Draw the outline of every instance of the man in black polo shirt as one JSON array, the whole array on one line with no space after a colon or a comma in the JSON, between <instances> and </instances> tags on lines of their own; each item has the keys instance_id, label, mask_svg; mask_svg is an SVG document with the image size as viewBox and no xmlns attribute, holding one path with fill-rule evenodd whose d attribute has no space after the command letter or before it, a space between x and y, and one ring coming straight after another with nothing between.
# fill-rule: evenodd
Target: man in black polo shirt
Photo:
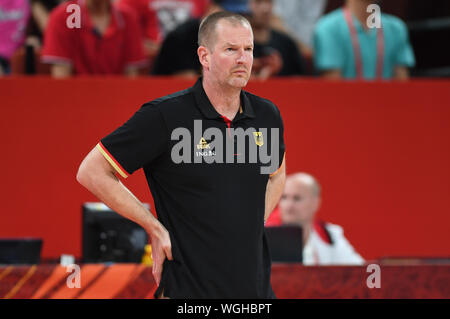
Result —
<instances>
[{"instance_id":1,"label":"man in black polo shirt","mask_svg":"<svg viewBox=\"0 0 450 319\"><path fill-rule=\"evenodd\" d=\"M280 198L285 181L283 126L280 112L273 103L242 90L250 77L253 58L253 36L250 24L243 16L220 11L207 17L200 26L198 55L204 74L193 87L146 103L123 125L101 140L80 165L76 179L113 210L141 225L149 234L152 242L153 274L158 285L155 297L182 298L274 298L270 283L270 259L264 231L264 223ZM158 219L154 217L130 191L115 177L117 172L124 178L143 167L154 201Z\"/></svg>"}]
</instances>

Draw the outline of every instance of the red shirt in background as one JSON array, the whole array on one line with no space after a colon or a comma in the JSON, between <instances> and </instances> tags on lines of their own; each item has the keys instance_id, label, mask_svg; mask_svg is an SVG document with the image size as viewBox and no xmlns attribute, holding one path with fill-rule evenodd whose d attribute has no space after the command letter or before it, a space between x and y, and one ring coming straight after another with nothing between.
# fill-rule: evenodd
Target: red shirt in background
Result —
<instances>
[{"instance_id":1,"label":"red shirt in background","mask_svg":"<svg viewBox=\"0 0 450 319\"><path fill-rule=\"evenodd\" d=\"M162 32L161 32L156 11L151 8L150 4L151 0L119 0L119 7L128 7L132 9L137 17L139 26L141 30L141 34L146 38L152 41L157 42L162 42Z\"/></svg>"},{"instance_id":2,"label":"red shirt in background","mask_svg":"<svg viewBox=\"0 0 450 319\"><path fill-rule=\"evenodd\" d=\"M72 64L73 74L124 74L127 67L144 67L147 63L143 50L141 34L133 12L121 7L111 5L111 21L104 34L100 35L91 22L88 10L84 0L64 2L54 9L51 13L44 37L44 45L42 53L42 61L46 63L59 64ZM69 4L76 4L80 6L81 16L81 28L69 28L66 21L74 11L65 12Z\"/></svg>"}]
</instances>

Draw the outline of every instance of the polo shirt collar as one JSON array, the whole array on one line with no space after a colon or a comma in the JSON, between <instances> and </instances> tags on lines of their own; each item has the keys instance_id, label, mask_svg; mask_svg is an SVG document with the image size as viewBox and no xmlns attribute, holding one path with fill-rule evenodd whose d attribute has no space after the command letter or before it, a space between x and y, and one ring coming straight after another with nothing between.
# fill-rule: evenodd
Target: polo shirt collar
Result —
<instances>
[{"instance_id":1,"label":"polo shirt collar","mask_svg":"<svg viewBox=\"0 0 450 319\"><path fill-rule=\"evenodd\" d=\"M222 119L222 117L216 110L211 103L209 99L204 90L202 82L203 78L201 76L192 88L195 98L197 106L203 115L208 119ZM242 105L242 113L238 112L233 120L234 121L247 117L250 118L256 118L250 101L245 91L241 90L240 98Z\"/></svg>"}]
</instances>

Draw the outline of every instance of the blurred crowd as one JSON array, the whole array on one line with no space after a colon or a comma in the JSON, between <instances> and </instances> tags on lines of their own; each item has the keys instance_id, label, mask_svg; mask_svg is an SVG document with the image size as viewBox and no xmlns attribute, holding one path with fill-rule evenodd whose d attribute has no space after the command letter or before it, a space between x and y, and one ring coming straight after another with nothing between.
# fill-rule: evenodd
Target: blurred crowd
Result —
<instances>
[{"instance_id":1,"label":"blurred crowd","mask_svg":"<svg viewBox=\"0 0 450 319\"><path fill-rule=\"evenodd\" d=\"M232 11L246 16L252 24L254 36L254 51L253 78L262 79L278 76L319 76L337 79L408 79L410 70L416 63L406 24L396 16L366 9L376 0L345 0L340 7L326 13L327 0L85 0L0 0L0 75L19 74L50 74L54 77L113 74L130 76L145 75L173 75L185 77L197 77L200 73L200 66L197 55L197 33L202 18L218 10ZM377 21L382 23L376 28Z\"/></svg>"}]
</instances>

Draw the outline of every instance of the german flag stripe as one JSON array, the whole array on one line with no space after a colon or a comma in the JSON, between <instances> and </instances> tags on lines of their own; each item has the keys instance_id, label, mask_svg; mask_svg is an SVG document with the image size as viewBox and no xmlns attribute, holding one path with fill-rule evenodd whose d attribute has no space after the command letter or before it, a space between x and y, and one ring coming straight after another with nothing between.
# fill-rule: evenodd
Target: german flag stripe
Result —
<instances>
[{"instance_id":1,"label":"german flag stripe","mask_svg":"<svg viewBox=\"0 0 450 319\"><path fill-rule=\"evenodd\" d=\"M109 152L103 145L101 142L99 142L96 147L102 154L106 159L114 168L123 178L127 178L129 175L126 171L114 158Z\"/></svg>"},{"instance_id":2,"label":"german flag stripe","mask_svg":"<svg viewBox=\"0 0 450 319\"><path fill-rule=\"evenodd\" d=\"M279 173L281 169L284 164L285 158L285 152L284 154L282 164L280 166L274 173L270 174L270 177L274 176Z\"/></svg>"}]
</instances>

